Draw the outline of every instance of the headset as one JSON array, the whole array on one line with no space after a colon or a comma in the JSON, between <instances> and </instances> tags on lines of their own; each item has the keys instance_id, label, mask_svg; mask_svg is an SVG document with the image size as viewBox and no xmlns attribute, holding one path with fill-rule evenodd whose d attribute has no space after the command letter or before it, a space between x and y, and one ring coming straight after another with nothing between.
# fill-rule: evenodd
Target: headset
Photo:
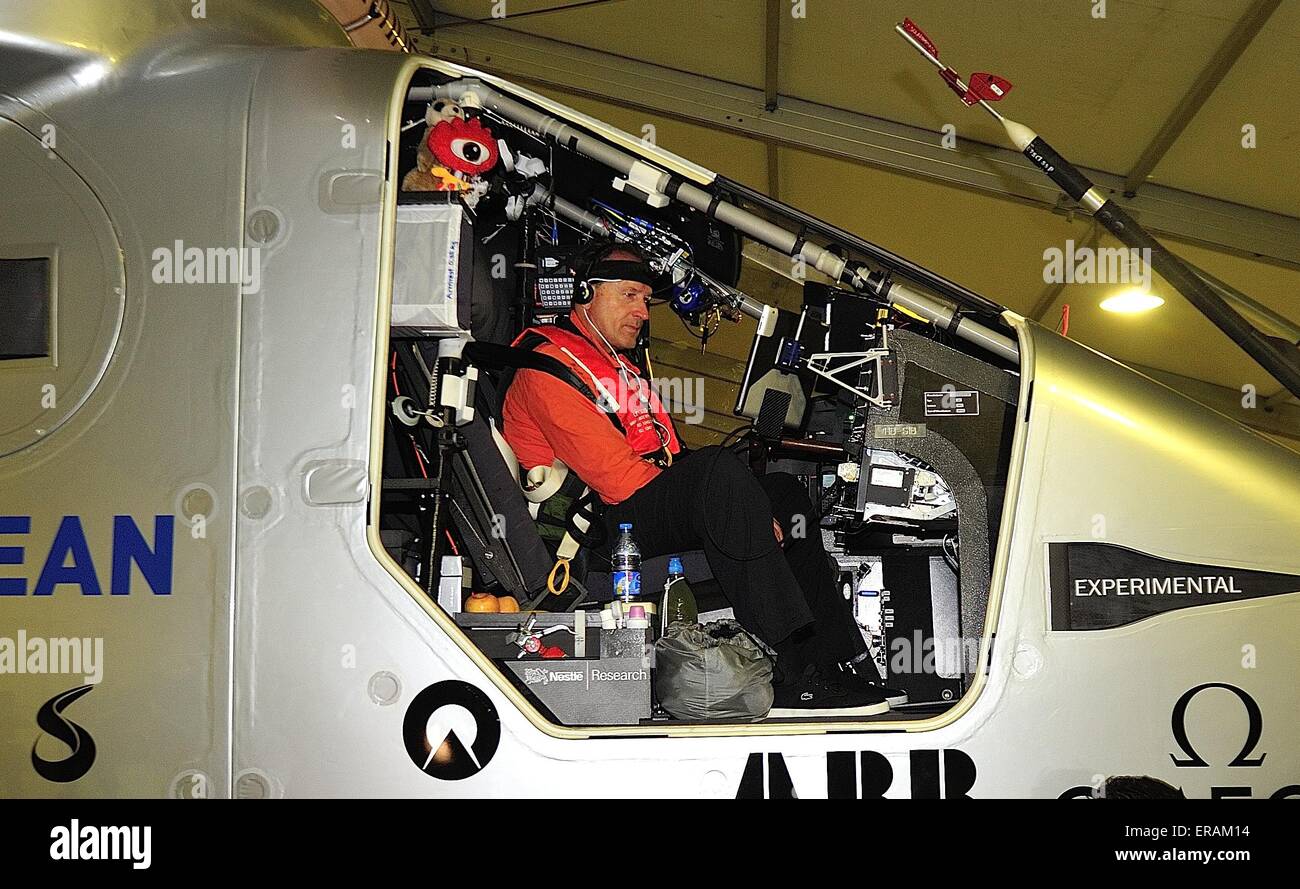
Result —
<instances>
[{"instance_id":1,"label":"headset","mask_svg":"<svg viewBox=\"0 0 1300 889\"><path fill-rule=\"evenodd\" d=\"M596 262L604 255L612 251L614 244L610 242L592 241L580 248L574 255L569 265L575 276L575 290L573 300L574 305L587 305L594 299L594 289L588 279Z\"/></svg>"},{"instance_id":2,"label":"headset","mask_svg":"<svg viewBox=\"0 0 1300 889\"><path fill-rule=\"evenodd\" d=\"M656 276L643 252L635 247L617 242L592 241L576 253L570 265L575 275L575 287L573 301L574 305L585 305L590 303L594 297L593 280L599 283L621 280L634 280L654 287ZM634 260L610 260L608 255L620 251L629 252L641 258Z\"/></svg>"}]
</instances>

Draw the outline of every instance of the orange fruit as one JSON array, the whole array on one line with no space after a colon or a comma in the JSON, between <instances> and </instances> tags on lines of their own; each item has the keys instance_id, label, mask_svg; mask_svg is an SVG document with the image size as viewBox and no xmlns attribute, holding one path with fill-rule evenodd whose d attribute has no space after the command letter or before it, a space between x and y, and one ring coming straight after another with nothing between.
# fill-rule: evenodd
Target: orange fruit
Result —
<instances>
[{"instance_id":1,"label":"orange fruit","mask_svg":"<svg viewBox=\"0 0 1300 889\"><path fill-rule=\"evenodd\" d=\"M498 599L494 595L483 593L474 593L465 601L465 609L467 612L482 613L494 613L500 610Z\"/></svg>"}]
</instances>

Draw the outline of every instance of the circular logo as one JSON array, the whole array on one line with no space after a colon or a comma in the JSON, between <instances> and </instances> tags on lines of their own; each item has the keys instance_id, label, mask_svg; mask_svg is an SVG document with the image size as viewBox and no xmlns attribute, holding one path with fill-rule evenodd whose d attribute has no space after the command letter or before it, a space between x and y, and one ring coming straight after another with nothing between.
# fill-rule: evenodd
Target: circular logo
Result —
<instances>
[{"instance_id":1,"label":"circular logo","mask_svg":"<svg viewBox=\"0 0 1300 889\"><path fill-rule=\"evenodd\" d=\"M459 780L473 776L486 767L496 753L501 735L500 721L494 706L485 693L471 684L458 680L446 680L423 689L411 702L404 717L403 733L406 750L413 762L425 773L441 780Z\"/></svg>"}]
</instances>

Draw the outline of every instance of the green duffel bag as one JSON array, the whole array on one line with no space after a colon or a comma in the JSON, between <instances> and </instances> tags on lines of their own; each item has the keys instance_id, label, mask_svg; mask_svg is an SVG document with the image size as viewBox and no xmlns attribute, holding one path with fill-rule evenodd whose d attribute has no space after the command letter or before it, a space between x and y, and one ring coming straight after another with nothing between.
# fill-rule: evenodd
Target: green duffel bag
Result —
<instances>
[{"instance_id":1,"label":"green duffel bag","mask_svg":"<svg viewBox=\"0 0 1300 889\"><path fill-rule=\"evenodd\" d=\"M734 620L718 620L705 625L682 622L673 623L655 644L656 692L659 702L671 715L679 719L756 721L766 716L773 702L771 660Z\"/></svg>"}]
</instances>

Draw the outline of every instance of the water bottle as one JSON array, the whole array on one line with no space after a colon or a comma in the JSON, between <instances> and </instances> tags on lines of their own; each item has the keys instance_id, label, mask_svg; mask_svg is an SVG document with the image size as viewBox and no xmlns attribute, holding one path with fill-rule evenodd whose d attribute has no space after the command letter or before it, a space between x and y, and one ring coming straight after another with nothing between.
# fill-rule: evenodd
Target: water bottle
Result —
<instances>
[{"instance_id":1,"label":"water bottle","mask_svg":"<svg viewBox=\"0 0 1300 889\"><path fill-rule=\"evenodd\" d=\"M641 553L631 534L632 524L623 522L619 527L619 536L612 550L611 559L613 571L613 581L615 596L627 603L640 596L641 588L641 577L640 573Z\"/></svg>"},{"instance_id":2,"label":"water bottle","mask_svg":"<svg viewBox=\"0 0 1300 889\"><path fill-rule=\"evenodd\" d=\"M672 557L669 562L667 579L665 584L662 625L665 630L674 623L680 621L695 624L698 619L698 610L695 598L685 578L682 564L680 558Z\"/></svg>"}]
</instances>

